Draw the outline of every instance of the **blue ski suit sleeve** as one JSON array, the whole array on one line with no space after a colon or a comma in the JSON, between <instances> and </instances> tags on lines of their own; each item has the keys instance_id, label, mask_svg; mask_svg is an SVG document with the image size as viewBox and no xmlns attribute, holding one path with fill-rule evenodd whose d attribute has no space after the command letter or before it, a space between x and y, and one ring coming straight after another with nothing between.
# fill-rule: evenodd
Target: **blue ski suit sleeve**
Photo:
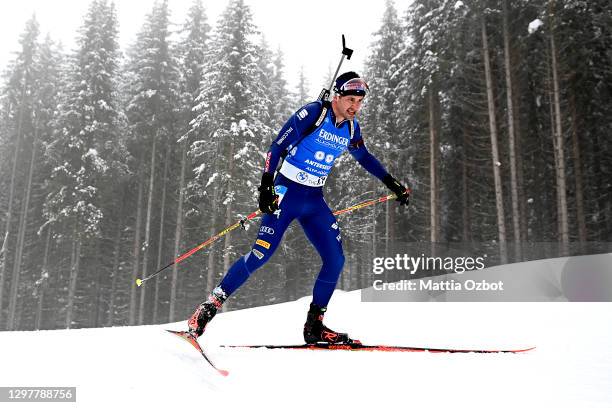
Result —
<instances>
[{"instance_id":1,"label":"blue ski suit sleeve","mask_svg":"<svg viewBox=\"0 0 612 408\"><path fill-rule=\"evenodd\" d=\"M268 150L264 172L269 173L274 173L282 156L282 153L299 140L305 132L314 125L322 110L322 102L316 101L304 106L289 118Z\"/></svg>"},{"instance_id":2,"label":"blue ski suit sleeve","mask_svg":"<svg viewBox=\"0 0 612 408\"><path fill-rule=\"evenodd\" d=\"M348 149L352 156L356 159L358 163L374 176L381 180L385 177L388 173L382 165L367 149L364 143L359 125L355 120L355 130L353 138L349 145Z\"/></svg>"}]
</instances>

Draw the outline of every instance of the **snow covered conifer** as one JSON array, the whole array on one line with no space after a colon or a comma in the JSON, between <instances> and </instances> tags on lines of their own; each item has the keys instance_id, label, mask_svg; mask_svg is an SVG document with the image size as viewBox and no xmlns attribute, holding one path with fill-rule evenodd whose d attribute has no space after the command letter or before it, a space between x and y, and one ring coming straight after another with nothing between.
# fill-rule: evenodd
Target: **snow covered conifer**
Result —
<instances>
[{"instance_id":1,"label":"snow covered conifer","mask_svg":"<svg viewBox=\"0 0 612 408\"><path fill-rule=\"evenodd\" d=\"M64 97L58 110L55 139L47 146L47 158L53 166L50 179L50 190L45 203L45 215L59 238L72 244L65 327L69 328L73 321L73 311L82 251L96 237L100 235L101 222L104 217L100 190L111 184L112 177L124 172L125 149L118 133L119 112L117 106L115 76L118 64L117 19L114 8L107 0L94 0L90 5L77 39L77 50L71 58Z\"/></svg>"},{"instance_id":2,"label":"snow covered conifer","mask_svg":"<svg viewBox=\"0 0 612 408\"><path fill-rule=\"evenodd\" d=\"M181 109L179 114L178 135L180 162L180 174L178 184L178 202L176 210L176 224L174 240L174 253L178 255L184 248L184 242L196 242L201 236L197 228L190 228L197 233L191 235L185 225L186 193L188 178L192 165L191 158L187 154L191 142L198 137L198 131L191 128L191 122L195 119L196 115L192 109L195 99L199 94L200 84L207 53L210 28L201 0L194 0L182 29L183 38L178 45L179 59ZM169 320L174 322L177 308L177 298L185 298L185 293L178 295L178 264L173 266L169 299ZM189 291L189 286L184 290Z\"/></svg>"},{"instance_id":3,"label":"snow covered conifer","mask_svg":"<svg viewBox=\"0 0 612 408\"><path fill-rule=\"evenodd\" d=\"M174 45L170 39L170 13L168 2L164 1L156 2L148 15L134 45L131 47L126 68L128 81L126 86L127 102L126 114L129 126L129 137L128 148L135 159L133 172L137 174L135 190L139 191L138 196L145 196L146 205L143 209L143 201L136 198L136 223L132 264L132 281L156 266L152 255L158 244L151 239L155 220L163 220L166 213L154 205L163 195L164 178L158 170L167 169L166 162L172 157L177 133L176 122L179 111L179 80ZM142 323L149 318L148 310L153 311L153 297L147 297L147 288L143 286L137 291L133 286L130 295L129 321L132 325L137 322ZM140 225L144 225L144 238L141 238ZM141 218L144 212L144 224ZM137 307L137 296L140 302Z\"/></svg>"},{"instance_id":4,"label":"snow covered conifer","mask_svg":"<svg viewBox=\"0 0 612 408\"><path fill-rule=\"evenodd\" d=\"M221 224L231 224L239 214L245 215L257 207L256 197L264 159L264 154L268 146L262 144L265 137L270 132L268 108L270 101L262 84L261 53L256 45L258 33L253 23L250 8L241 0L232 0L222 14L213 33L197 103L194 108L199 115L193 122L193 128L202 137L191 144L190 155L194 158L195 174L190 186L191 193L208 212L199 214L211 218L210 211L217 212ZM239 235L225 235L223 266L216 268L216 274L228 269L230 260L235 254L232 239L248 241Z\"/></svg>"}]
</instances>

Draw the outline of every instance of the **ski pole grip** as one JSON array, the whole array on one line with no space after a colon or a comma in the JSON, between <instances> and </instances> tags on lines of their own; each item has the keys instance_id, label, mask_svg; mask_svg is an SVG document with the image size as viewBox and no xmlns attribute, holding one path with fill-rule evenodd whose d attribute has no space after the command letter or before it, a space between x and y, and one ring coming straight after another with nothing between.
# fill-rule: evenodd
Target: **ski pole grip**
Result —
<instances>
[{"instance_id":1,"label":"ski pole grip","mask_svg":"<svg viewBox=\"0 0 612 408\"><path fill-rule=\"evenodd\" d=\"M342 36L342 41L343 49L342 54L347 56L347 59L351 60L350 59L352 55L353 51L353 50L346 47L345 44L345 37L343 33Z\"/></svg>"}]
</instances>

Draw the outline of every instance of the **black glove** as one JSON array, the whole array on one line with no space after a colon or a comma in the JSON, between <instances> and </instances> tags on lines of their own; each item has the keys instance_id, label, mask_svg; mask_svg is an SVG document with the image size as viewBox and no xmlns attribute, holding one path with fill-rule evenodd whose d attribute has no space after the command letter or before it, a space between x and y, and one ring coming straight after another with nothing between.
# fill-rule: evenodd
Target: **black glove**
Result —
<instances>
[{"instance_id":1,"label":"black glove","mask_svg":"<svg viewBox=\"0 0 612 408\"><path fill-rule=\"evenodd\" d=\"M410 196L410 190L404 186L402 184L389 174L387 174L382 181L397 197L396 201L400 202L400 205L408 205Z\"/></svg>"},{"instance_id":2,"label":"black glove","mask_svg":"<svg viewBox=\"0 0 612 408\"><path fill-rule=\"evenodd\" d=\"M274 187L274 180L273 174L269 173L263 173L260 187L257 189L260 193L259 202L259 208L262 213L273 214L279 208L277 203L278 195L275 194Z\"/></svg>"}]
</instances>

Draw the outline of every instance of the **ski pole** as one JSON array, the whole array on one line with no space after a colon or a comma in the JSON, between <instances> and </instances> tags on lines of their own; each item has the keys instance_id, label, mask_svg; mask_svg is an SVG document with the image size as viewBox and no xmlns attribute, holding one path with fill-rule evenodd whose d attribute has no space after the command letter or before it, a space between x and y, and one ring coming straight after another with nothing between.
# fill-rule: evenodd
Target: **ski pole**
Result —
<instances>
[{"instance_id":1,"label":"ski pole","mask_svg":"<svg viewBox=\"0 0 612 408\"><path fill-rule=\"evenodd\" d=\"M244 226L245 222L253 219L261 215L261 211L258 209L245 218L238 221L226 228L222 231L180 256L170 263L149 276L142 279L136 279L136 285L139 287L147 281L155 277L168 268L181 262L203 248L211 244L223 236L232 231L240 226ZM390 194L379 198L362 202L344 209L333 212L333 215L339 215L354 211L376 204L385 202L391 199L396 198L396 194Z\"/></svg>"},{"instance_id":2,"label":"ski pole","mask_svg":"<svg viewBox=\"0 0 612 408\"><path fill-rule=\"evenodd\" d=\"M353 50L346 47L345 42L345 37L346 36L342 35L342 44L343 48L342 52L342 56L336 70L334 75L328 88L324 88L319 95L318 100L323 101L328 99L341 66L343 62L345 57L349 60L352 56Z\"/></svg>"},{"instance_id":3,"label":"ski pole","mask_svg":"<svg viewBox=\"0 0 612 408\"><path fill-rule=\"evenodd\" d=\"M385 202L391 199L396 198L396 194L391 194L389 195L380 197L380 198L367 201L354 205L344 209L333 212L334 216L343 214L354 211L376 204Z\"/></svg>"},{"instance_id":4,"label":"ski pole","mask_svg":"<svg viewBox=\"0 0 612 408\"><path fill-rule=\"evenodd\" d=\"M180 256L170 263L157 271L151 275L142 279L136 279L137 286L140 286L147 281L152 278L158 275L166 269L172 266L181 262L195 253L206 246L211 244L223 236L232 231L240 226L244 227L245 221L249 221L255 218L261 214L261 211L258 209L252 213L247 216L246 219L241 219L210 238L204 242L193 248L187 252Z\"/></svg>"}]
</instances>

